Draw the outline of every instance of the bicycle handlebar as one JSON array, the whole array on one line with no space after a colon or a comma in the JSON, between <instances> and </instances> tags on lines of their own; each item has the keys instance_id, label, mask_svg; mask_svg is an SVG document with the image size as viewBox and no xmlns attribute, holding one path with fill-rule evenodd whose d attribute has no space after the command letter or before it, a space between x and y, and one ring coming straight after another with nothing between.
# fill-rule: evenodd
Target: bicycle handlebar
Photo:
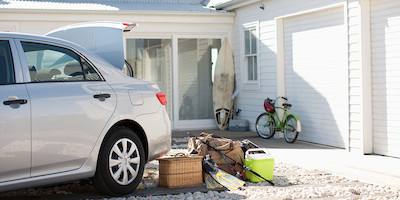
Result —
<instances>
[{"instance_id":1,"label":"bicycle handlebar","mask_svg":"<svg viewBox=\"0 0 400 200\"><path fill-rule=\"evenodd\" d=\"M267 101L271 103L271 104L275 104L276 101L280 98L281 98L287 101L288 99L287 98L282 96L278 96L277 98L273 100L274 99L267 98Z\"/></svg>"},{"instance_id":2,"label":"bicycle handlebar","mask_svg":"<svg viewBox=\"0 0 400 200\"><path fill-rule=\"evenodd\" d=\"M282 96L278 96L274 101L273 99L274 102L278 100L280 98L281 98L287 101L288 99L287 98ZM272 101L272 99L266 98L268 99Z\"/></svg>"}]
</instances>

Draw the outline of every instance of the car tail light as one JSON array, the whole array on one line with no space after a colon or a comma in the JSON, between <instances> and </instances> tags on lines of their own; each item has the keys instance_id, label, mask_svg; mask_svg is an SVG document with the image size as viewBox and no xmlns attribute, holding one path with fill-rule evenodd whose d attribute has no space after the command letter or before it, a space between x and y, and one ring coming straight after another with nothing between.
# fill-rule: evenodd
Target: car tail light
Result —
<instances>
[{"instance_id":1,"label":"car tail light","mask_svg":"<svg viewBox=\"0 0 400 200\"><path fill-rule=\"evenodd\" d=\"M156 93L158 94L156 95L158 99L162 105L166 105L167 101L167 98L165 94L161 92L160 93Z\"/></svg>"},{"instance_id":2,"label":"car tail light","mask_svg":"<svg viewBox=\"0 0 400 200\"><path fill-rule=\"evenodd\" d=\"M133 28L137 26L137 25L138 24L134 23L122 22L124 23L120 23L125 26L127 27L125 28L124 28L123 32L128 32L132 30Z\"/></svg>"}]
</instances>

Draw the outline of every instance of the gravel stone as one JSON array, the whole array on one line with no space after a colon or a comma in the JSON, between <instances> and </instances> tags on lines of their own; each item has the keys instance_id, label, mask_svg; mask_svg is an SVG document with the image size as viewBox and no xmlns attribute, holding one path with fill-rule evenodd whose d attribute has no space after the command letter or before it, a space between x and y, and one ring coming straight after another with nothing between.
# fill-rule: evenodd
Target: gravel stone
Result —
<instances>
[{"instance_id":1,"label":"gravel stone","mask_svg":"<svg viewBox=\"0 0 400 200\"><path fill-rule=\"evenodd\" d=\"M235 191L209 191L205 193L199 192L191 192L183 194L171 195L150 196L142 197L135 196L100 198L104 200L165 200L173 199L180 200L203 200L226 199L236 200L249 199L280 199L284 200L301 199L347 199L351 200L355 199L368 200L400 200L400 188L374 184L364 183L341 176L317 170L304 169L300 167L286 163L275 161L274 170L274 181L275 187L266 182L246 182L244 187ZM45 187L0 193L0 199L7 199L11 198L15 199L24 198L39 198L51 195L62 195L64 200L69 195L79 193L96 193L90 181L84 180L51 187ZM144 176L140 186L144 188L153 188L157 186L158 182L158 161L153 161L146 164ZM174 155L177 153L187 153L187 142L189 137L183 138L172 138L174 144L168 155ZM96 198L87 198L91 200Z\"/></svg>"}]
</instances>

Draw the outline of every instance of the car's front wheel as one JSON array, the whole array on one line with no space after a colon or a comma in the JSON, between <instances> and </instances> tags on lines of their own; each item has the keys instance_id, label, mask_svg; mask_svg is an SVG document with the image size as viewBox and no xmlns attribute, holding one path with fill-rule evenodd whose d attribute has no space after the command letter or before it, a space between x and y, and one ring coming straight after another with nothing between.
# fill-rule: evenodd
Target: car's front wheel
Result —
<instances>
[{"instance_id":1,"label":"car's front wheel","mask_svg":"<svg viewBox=\"0 0 400 200\"><path fill-rule=\"evenodd\" d=\"M142 178L145 162L145 154L143 146L138 136L130 129L123 127L118 127L111 132L104 142L100 151L98 161L96 173L94 179L94 183L99 192L110 195L122 195L130 193L134 191Z\"/></svg>"}]
</instances>

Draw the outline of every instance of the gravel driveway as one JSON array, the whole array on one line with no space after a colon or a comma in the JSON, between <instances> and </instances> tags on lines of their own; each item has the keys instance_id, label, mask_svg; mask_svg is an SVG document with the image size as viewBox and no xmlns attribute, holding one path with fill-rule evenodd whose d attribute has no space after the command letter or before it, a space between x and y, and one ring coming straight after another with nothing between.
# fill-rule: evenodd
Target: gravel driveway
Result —
<instances>
[{"instance_id":1,"label":"gravel driveway","mask_svg":"<svg viewBox=\"0 0 400 200\"><path fill-rule=\"evenodd\" d=\"M275 162L274 173L274 187L265 182L255 183L247 182L242 189L234 191L214 191L206 190L203 185L200 190L205 192L199 192L199 187L187 188L181 194L179 191L171 189L163 189L170 194L158 195L152 195L161 189L154 188L157 183L158 177L158 161L152 161L146 165L145 177L143 187L154 189L141 189L136 193L122 197L107 197L95 194L94 188L90 185L90 181L79 181L67 184L49 187L0 193L0 199L53 199L57 200L70 199L112 199L116 200L151 199L187 199L185 200L200 199L204 200L211 199L400 199L400 188L365 183L317 170L304 169L294 165L280 162ZM174 144L170 154L186 151L187 138L173 138ZM134 194L139 194L144 196L137 196Z\"/></svg>"}]
</instances>

